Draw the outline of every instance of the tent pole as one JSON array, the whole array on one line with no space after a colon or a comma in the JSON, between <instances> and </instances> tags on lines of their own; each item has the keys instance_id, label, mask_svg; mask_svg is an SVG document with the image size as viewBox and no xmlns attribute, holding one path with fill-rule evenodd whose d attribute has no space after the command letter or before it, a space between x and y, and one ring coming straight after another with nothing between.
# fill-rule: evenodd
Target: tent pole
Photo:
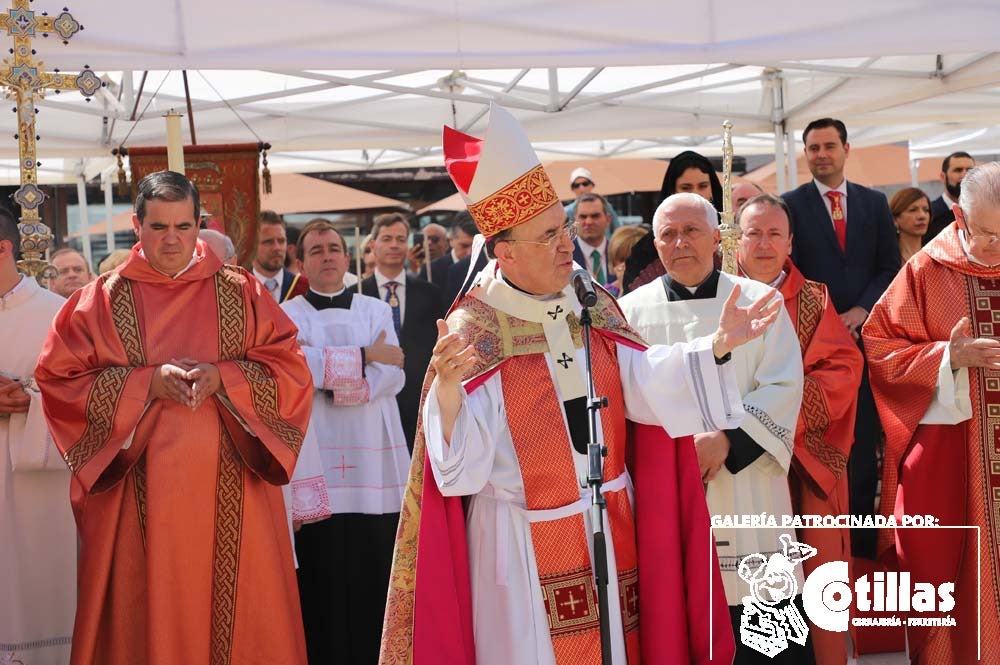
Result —
<instances>
[{"instance_id":1,"label":"tent pole","mask_svg":"<svg viewBox=\"0 0 1000 665\"><path fill-rule=\"evenodd\" d=\"M920 159L910 159L911 173L911 187L919 187L919 171Z\"/></svg>"},{"instance_id":2,"label":"tent pole","mask_svg":"<svg viewBox=\"0 0 1000 665\"><path fill-rule=\"evenodd\" d=\"M84 171L83 162L81 162L77 183L77 190L83 255L88 266L89 270L93 271L91 240L88 216L86 188L86 182Z\"/></svg>"},{"instance_id":3,"label":"tent pole","mask_svg":"<svg viewBox=\"0 0 1000 665\"><path fill-rule=\"evenodd\" d=\"M785 126L783 92L783 77L780 69L768 68L763 71L766 87L770 88L772 99L771 118L773 126L776 183L779 194L788 190L786 177L788 170L788 166L785 153Z\"/></svg>"},{"instance_id":4,"label":"tent pole","mask_svg":"<svg viewBox=\"0 0 1000 665\"><path fill-rule=\"evenodd\" d=\"M786 159L788 166L788 189L792 190L798 187L797 176L797 164L794 135L794 132L786 131L787 143L787 152Z\"/></svg>"},{"instance_id":5,"label":"tent pole","mask_svg":"<svg viewBox=\"0 0 1000 665\"><path fill-rule=\"evenodd\" d=\"M784 144L783 128L781 123L775 123L774 127L775 169L777 184L777 189L779 194L787 191L786 182L787 165Z\"/></svg>"},{"instance_id":6,"label":"tent pole","mask_svg":"<svg viewBox=\"0 0 1000 665\"><path fill-rule=\"evenodd\" d=\"M113 215L113 192L114 184L112 181L112 169L107 169L102 174L102 184L104 191L105 204L107 224L106 231L107 255L115 250L115 232L112 221Z\"/></svg>"}]
</instances>

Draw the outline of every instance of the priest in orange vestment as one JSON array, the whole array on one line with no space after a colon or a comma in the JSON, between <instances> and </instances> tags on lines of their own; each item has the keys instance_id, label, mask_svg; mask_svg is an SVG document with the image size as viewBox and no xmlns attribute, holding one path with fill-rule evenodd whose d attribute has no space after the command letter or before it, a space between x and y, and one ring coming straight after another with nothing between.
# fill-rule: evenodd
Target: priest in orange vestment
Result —
<instances>
[{"instance_id":1,"label":"priest in orange vestment","mask_svg":"<svg viewBox=\"0 0 1000 665\"><path fill-rule=\"evenodd\" d=\"M850 513L846 467L852 445L857 395L863 369L863 357L836 312L825 285L805 278L790 260L793 231L787 206L781 198L762 193L747 201L737 214L737 224L742 230L738 251L740 270L749 277L778 289L782 294L787 312L795 328L803 358L804 383L802 404L796 428L792 465L788 478L793 509L796 515L844 515ZM802 562L807 578L818 566L833 561L851 562L849 528L803 528L798 530L798 539L817 549L816 555ZM824 630L809 622L817 665L843 665L848 661L845 634Z\"/></svg>"},{"instance_id":2,"label":"priest in orange vestment","mask_svg":"<svg viewBox=\"0 0 1000 665\"><path fill-rule=\"evenodd\" d=\"M198 193L190 181L176 173L158 171L140 181L134 220L139 240L125 264L76 292L61 310L44 345L36 372L52 436L73 474L71 497L80 535L79 595L71 659L73 665L120 665L184 663L236 664L304 664L306 659L297 589L281 487L290 480L309 417L312 400L312 378L296 342L296 329L254 278L238 267L225 266L198 239Z\"/></svg>"},{"instance_id":3,"label":"priest in orange vestment","mask_svg":"<svg viewBox=\"0 0 1000 665\"><path fill-rule=\"evenodd\" d=\"M994 162L972 169L963 181L959 204L953 208L957 219L906 263L873 310L862 332L867 350L873 390L886 432L881 511L886 514L934 515L942 524L979 527L975 529L901 529L885 533L880 545L915 582L954 583L954 608L946 611L955 621L955 626L908 627L910 653L915 663L939 665L975 663L981 645L981 663L1000 663L1000 520L1000 438L997 433L1000 410L1000 215L1000 163Z\"/></svg>"}]
</instances>

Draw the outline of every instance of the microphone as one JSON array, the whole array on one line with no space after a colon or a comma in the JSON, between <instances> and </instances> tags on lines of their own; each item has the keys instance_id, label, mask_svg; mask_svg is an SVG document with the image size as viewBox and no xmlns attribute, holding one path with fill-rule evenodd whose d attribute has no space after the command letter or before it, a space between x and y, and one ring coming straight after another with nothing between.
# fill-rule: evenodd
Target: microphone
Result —
<instances>
[{"instance_id":1,"label":"microphone","mask_svg":"<svg viewBox=\"0 0 1000 665\"><path fill-rule=\"evenodd\" d=\"M591 307L597 304L597 295L590 272L585 269L576 269L571 275L571 282L578 300L583 307Z\"/></svg>"}]
</instances>

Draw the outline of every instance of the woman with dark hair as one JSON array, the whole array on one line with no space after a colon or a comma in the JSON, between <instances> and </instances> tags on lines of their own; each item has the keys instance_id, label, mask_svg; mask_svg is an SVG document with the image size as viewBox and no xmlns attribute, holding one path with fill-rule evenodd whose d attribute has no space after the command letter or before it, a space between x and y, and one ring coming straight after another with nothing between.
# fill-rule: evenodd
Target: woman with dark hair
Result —
<instances>
[{"instance_id":1,"label":"woman with dark hair","mask_svg":"<svg viewBox=\"0 0 1000 665\"><path fill-rule=\"evenodd\" d=\"M691 151L686 151L679 154L671 160L663 180L660 193L660 202L675 193L686 192L696 193L713 203L719 213L722 209L722 185L713 166L709 160L701 154Z\"/></svg>"},{"instance_id":2,"label":"woman with dark hair","mask_svg":"<svg viewBox=\"0 0 1000 665\"><path fill-rule=\"evenodd\" d=\"M692 151L685 151L674 157L670 162L664 178L660 193L660 202L675 193L686 192L695 193L712 202L717 211L721 212L723 204L722 187L715 170L710 161L704 156ZM622 294L625 294L661 276L666 272L657 254L653 240L653 234L650 233L636 244L626 262L623 279L621 283Z\"/></svg>"},{"instance_id":3,"label":"woman with dark hair","mask_svg":"<svg viewBox=\"0 0 1000 665\"><path fill-rule=\"evenodd\" d=\"M896 228L900 253L904 264L921 249L923 237L927 232L931 218L931 206L929 197L919 188L909 187L896 192L891 199L890 208Z\"/></svg>"}]
</instances>

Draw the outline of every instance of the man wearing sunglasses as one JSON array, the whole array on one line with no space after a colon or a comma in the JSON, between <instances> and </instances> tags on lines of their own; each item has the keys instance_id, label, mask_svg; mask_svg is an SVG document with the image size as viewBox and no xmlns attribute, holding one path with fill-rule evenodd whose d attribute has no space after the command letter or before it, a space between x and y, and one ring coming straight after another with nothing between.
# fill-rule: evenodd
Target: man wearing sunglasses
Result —
<instances>
[{"instance_id":1,"label":"man wearing sunglasses","mask_svg":"<svg viewBox=\"0 0 1000 665\"><path fill-rule=\"evenodd\" d=\"M575 199L564 207L566 216L570 221L576 219L576 212L581 198L589 194L595 193L595 182L590 171L583 167L578 167L570 174L570 186ZM610 223L607 233L609 235L621 225L617 214L611 204L605 201L607 213Z\"/></svg>"},{"instance_id":2,"label":"man wearing sunglasses","mask_svg":"<svg viewBox=\"0 0 1000 665\"><path fill-rule=\"evenodd\" d=\"M591 489L578 483L587 466L586 358L580 335L581 307L570 281L576 226L568 223L553 187L516 119L494 105L484 140L444 128L444 161L493 257L445 321L438 321L438 337L427 378L418 436L398 535L383 638L382 663L507 665L514 662L547 665L598 662L601 646L594 574L589 553ZM710 645L722 663L732 656L734 646L717 565L713 559L705 499L691 438L670 439L702 430L706 419L733 427L744 415L727 352L761 334L780 312L763 300L741 309L732 298L715 334L690 343L648 347L628 325L613 299L599 287L591 346L596 389L609 403L598 415L597 435L606 446L602 492L608 504L608 614L612 662L653 664L706 661ZM646 512L634 510L624 452L627 440L635 445L636 495L642 495ZM644 632L640 641L639 597L642 601ZM684 600L672 591L678 583L685 586Z\"/></svg>"}]
</instances>

